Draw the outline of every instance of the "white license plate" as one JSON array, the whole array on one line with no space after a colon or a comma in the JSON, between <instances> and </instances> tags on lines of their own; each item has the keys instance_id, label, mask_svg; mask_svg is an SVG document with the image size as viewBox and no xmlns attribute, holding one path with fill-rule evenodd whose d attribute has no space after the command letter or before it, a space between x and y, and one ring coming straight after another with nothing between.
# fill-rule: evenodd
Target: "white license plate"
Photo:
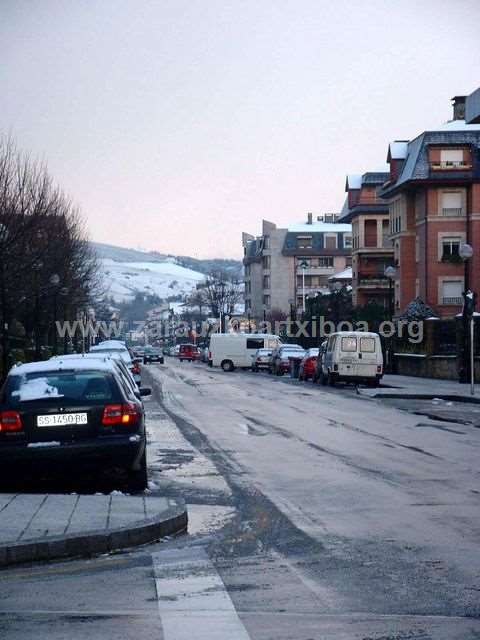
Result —
<instances>
[{"instance_id":1,"label":"white license plate","mask_svg":"<svg viewBox=\"0 0 480 640\"><path fill-rule=\"evenodd\" d=\"M86 425L88 421L87 413L68 413L66 414L59 414L41 415L37 416L37 426L40 427L67 426L74 425Z\"/></svg>"}]
</instances>

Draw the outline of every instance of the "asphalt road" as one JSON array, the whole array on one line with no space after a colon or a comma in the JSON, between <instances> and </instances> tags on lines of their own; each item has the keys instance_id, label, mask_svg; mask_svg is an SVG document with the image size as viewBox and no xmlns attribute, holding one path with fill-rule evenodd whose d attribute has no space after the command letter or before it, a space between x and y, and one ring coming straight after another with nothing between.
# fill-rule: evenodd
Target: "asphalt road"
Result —
<instances>
[{"instance_id":1,"label":"asphalt road","mask_svg":"<svg viewBox=\"0 0 480 640\"><path fill-rule=\"evenodd\" d=\"M190 527L186 536L117 555L65 563L16 568L0 572L0 639L7 640L78 638L260 640L411 640L480 638L480 530L478 454L480 434L476 421L459 418L450 406L445 415L429 417L428 407L391 406L358 396L352 389L329 389L259 374L240 372L228 374L197 364L168 361L165 366L149 365L144 379L153 383L155 393L148 405L150 492L154 495L184 495L189 505Z\"/></svg>"}]
</instances>

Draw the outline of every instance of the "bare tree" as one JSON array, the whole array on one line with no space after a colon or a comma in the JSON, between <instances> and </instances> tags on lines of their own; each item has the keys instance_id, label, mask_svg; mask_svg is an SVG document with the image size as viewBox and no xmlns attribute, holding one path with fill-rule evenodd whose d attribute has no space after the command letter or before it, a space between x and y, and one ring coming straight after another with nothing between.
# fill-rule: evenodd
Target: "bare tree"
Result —
<instances>
[{"instance_id":1,"label":"bare tree","mask_svg":"<svg viewBox=\"0 0 480 640\"><path fill-rule=\"evenodd\" d=\"M97 261L89 246L79 213L69 198L55 185L44 164L33 162L29 156L18 151L12 139L0 137L0 332L2 352L2 370L4 376L8 367L9 339L13 323L20 323L26 330L25 346L30 347L34 343L37 357L48 330L56 345L56 335L52 329L56 319L74 318L79 308L86 305L99 288Z\"/></svg>"},{"instance_id":2,"label":"bare tree","mask_svg":"<svg viewBox=\"0 0 480 640\"><path fill-rule=\"evenodd\" d=\"M215 270L210 272L205 281L200 287L204 295L205 301L213 317L221 319L221 330L224 331L225 327L225 315L232 316L235 311L235 305L241 301L242 297L242 283L227 272L220 270Z\"/></svg>"}]
</instances>

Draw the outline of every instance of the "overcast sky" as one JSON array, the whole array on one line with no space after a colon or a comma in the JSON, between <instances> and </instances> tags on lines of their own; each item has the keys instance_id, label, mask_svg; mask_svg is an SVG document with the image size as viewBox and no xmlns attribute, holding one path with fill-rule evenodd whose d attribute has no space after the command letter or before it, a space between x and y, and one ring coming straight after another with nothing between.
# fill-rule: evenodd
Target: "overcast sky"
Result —
<instances>
[{"instance_id":1,"label":"overcast sky","mask_svg":"<svg viewBox=\"0 0 480 640\"><path fill-rule=\"evenodd\" d=\"M199 257L241 257L241 231L259 233L263 217L281 225L305 219L307 212L339 211L343 203L345 174L384 168L389 140L409 138L451 117L450 98L480 86L480 2L476 0L327 0L175 0L147 2L140 0L0 0L0 131L12 133L20 147L47 161L51 172L83 210L92 240Z\"/></svg>"}]
</instances>

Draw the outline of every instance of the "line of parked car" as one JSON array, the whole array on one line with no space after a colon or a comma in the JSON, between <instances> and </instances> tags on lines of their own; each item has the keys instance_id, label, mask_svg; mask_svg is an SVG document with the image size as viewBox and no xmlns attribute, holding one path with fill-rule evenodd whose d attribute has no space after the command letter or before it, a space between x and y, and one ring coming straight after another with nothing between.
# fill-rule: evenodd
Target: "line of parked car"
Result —
<instances>
[{"instance_id":1,"label":"line of parked car","mask_svg":"<svg viewBox=\"0 0 480 640\"><path fill-rule=\"evenodd\" d=\"M11 369L0 393L0 468L5 471L12 466L27 465L30 473L39 465L51 470L69 469L75 464L84 473L94 471L101 472L111 469L123 469L129 491L141 491L147 487L146 435L143 397L151 394L150 388L140 386L140 379L126 345L120 341L111 340L92 347L89 353L56 356L47 361L22 364Z\"/></svg>"},{"instance_id":2,"label":"line of parked car","mask_svg":"<svg viewBox=\"0 0 480 640\"><path fill-rule=\"evenodd\" d=\"M287 373L303 381L310 380L334 386L337 382L363 383L376 387L383 375L383 358L381 342L378 334L370 332L338 332L332 334L317 347L305 350L300 344L282 343L278 336L263 334L213 334L210 339L208 362L209 366L220 367L225 371L232 371L236 368L250 369L254 372L267 371L274 375L283 375Z\"/></svg>"},{"instance_id":3,"label":"line of parked car","mask_svg":"<svg viewBox=\"0 0 480 640\"><path fill-rule=\"evenodd\" d=\"M288 373L301 381L311 380L315 383L320 382L324 385L334 386L337 382L365 383L369 386L378 386L383 374L383 357L380 339L377 333L355 332L340 332L332 335L317 348L303 349L299 344L290 344L278 345L275 349L259 348L253 357L252 371L257 372L263 369L274 375L281 375Z\"/></svg>"}]
</instances>

